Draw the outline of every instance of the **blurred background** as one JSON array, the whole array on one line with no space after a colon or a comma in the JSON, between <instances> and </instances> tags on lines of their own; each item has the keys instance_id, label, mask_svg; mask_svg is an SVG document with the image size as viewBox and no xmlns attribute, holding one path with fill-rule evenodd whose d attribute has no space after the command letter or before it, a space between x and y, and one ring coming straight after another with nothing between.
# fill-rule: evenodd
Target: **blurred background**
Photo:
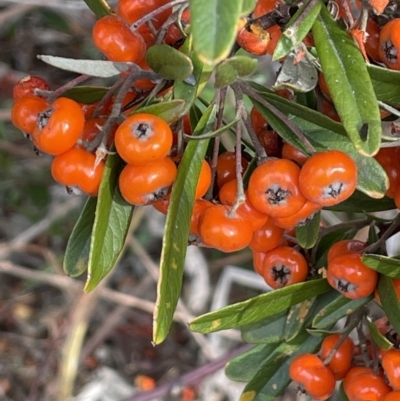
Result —
<instances>
[{"instance_id":1,"label":"blurred background","mask_svg":"<svg viewBox=\"0 0 400 401\"><path fill-rule=\"evenodd\" d=\"M228 255L189 246L182 297L171 332L164 344L154 347L151 343L153 311L164 220L163 216L151 208L136 208L125 251L116 268L99 289L86 296L82 291L85 275L75 280L66 276L62 267L63 257L68 239L85 201L85 196L68 195L65 188L55 183L50 174L51 156L36 155L29 140L11 124L12 90L17 81L28 74L42 76L55 89L68 82L77 75L48 66L36 58L38 54L94 59L102 57L92 44L91 30L96 18L82 0L0 0L0 401L55 401L75 400L105 401L161 399L189 401L198 400L237 400L244 385L229 381L221 369L227 360L243 346L238 332L233 331L207 337L189 332L187 324L194 316L258 294L267 289L262 279L253 274L250 250ZM109 83L92 79L87 83L105 85Z\"/></svg>"}]
</instances>

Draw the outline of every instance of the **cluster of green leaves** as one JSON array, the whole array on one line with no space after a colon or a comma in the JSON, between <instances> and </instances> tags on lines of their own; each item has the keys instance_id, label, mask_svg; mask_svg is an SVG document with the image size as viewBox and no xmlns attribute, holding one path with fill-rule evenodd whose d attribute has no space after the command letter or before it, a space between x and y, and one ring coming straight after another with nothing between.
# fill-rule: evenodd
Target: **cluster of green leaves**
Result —
<instances>
[{"instance_id":1,"label":"cluster of green leaves","mask_svg":"<svg viewBox=\"0 0 400 401\"><path fill-rule=\"evenodd\" d=\"M297 10L284 29L273 59L285 58L284 64L302 49L302 40L311 31L316 46L308 51L305 60L310 76L305 85L301 70L284 69L293 78L287 86L300 91L297 103L287 100L265 87L252 82L244 83L258 96L248 97L282 139L309 155L310 150L298 132L317 150L338 149L350 155L358 165L359 179L356 193L350 199L330 209L361 214L393 209L394 201L384 196L388 186L388 177L372 156L380 149L382 138L379 101L395 107L400 106L400 73L377 66L367 65L353 40L333 19L322 1L308 0ZM165 79L174 81L172 93L161 100L147 99L133 112L146 111L158 115L171 124L189 112L194 136L185 149L172 192L165 228L155 313L153 341L157 344L162 342L168 334L181 290L184 264L195 190L202 162L215 136L232 126L228 124L221 130L213 131L217 111L214 102L206 107L197 99L214 71L214 90L228 86L253 72L258 62L252 57L232 54L238 19L254 10L255 0L214 1L188 0L191 13L191 32L180 51L161 44L149 49L147 59L152 69ZM245 340L255 346L233 360L227 366L227 375L234 380L247 381L242 399L274 400L288 384L287 367L293 357L305 352L316 352L323 338L340 318L347 316L370 301L370 297L359 300L349 300L330 288L325 279L316 277L306 282L270 292L201 316L190 323L191 330L204 333L239 327ZM123 248L130 223L133 207L125 202L118 189L117 178L122 166L118 155L110 155L108 159L98 198L88 200L70 238L64 262L65 272L74 277L87 271L86 291L92 291L113 268ZM378 291L382 295L382 307L396 330L400 333L400 307L390 278L400 278L400 262L396 259L378 255L364 255L363 261L381 274ZM352 237L356 231L339 229L322 237L320 230L320 214L305 226L295 230L297 238L303 249L313 249L315 269L326 265L326 250L339 239ZM317 66L323 73L342 123L335 122L315 109L315 92ZM84 60L65 67L65 61L47 58L47 62L80 72L92 66L98 77L118 75L121 69L113 63L103 61L90 64L91 60ZM93 102L103 97L108 88L81 87L70 90L67 95L82 101ZM98 17L112 12L103 0L85 0ZM371 334L381 345L386 342L371 328ZM300 92L307 85L307 93Z\"/></svg>"}]
</instances>

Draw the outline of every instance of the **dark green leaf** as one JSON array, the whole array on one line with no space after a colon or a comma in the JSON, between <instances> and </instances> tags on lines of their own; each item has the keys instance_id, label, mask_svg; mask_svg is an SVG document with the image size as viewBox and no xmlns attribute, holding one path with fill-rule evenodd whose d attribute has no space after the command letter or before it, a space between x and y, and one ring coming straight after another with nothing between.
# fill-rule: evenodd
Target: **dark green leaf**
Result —
<instances>
[{"instance_id":1,"label":"dark green leaf","mask_svg":"<svg viewBox=\"0 0 400 401\"><path fill-rule=\"evenodd\" d=\"M368 238L367 242L368 244L372 244L378 241L379 239L376 229L376 225L374 220L370 224L368 232Z\"/></svg>"},{"instance_id":2,"label":"dark green leaf","mask_svg":"<svg viewBox=\"0 0 400 401\"><path fill-rule=\"evenodd\" d=\"M272 316L285 310L291 306L310 298L324 293L331 288L325 279L318 279L293 285L272 291L236 304L230 305L219 310L208 313L197 318L190 323L191 330L198 332L207 333L236 327L258 321L265 317Z\"/></svg>"},{"instance_id":3,"label":"dark green leaf","mask_svg":"<svg viewBox=\"0 0 400 401\"><path fill-rule=\"evenodd\" d=\"M69 89L63 93L63 96L85 104L89 104L94 103L101 100L108 91L110 89L105 87L83 86L78 86Z\"/></svg>"},{"instance_id":4,"label":"dark green leaf","mask_svg":"<svg viewBox=\"0 0 400 401\"><path fill-rule=\"evenodd\" d=\"M222 87L227 86L235 82L237 78L246 76L252 74L256 69L259 62L255 59L251 58L247 56L240 56L234 56L222 62L216 67L215 78L215 87L218 88Z\"/></svg>"},{"instance_id":5,"label":"dark green leaf","mask_svg":"<svg viewBox=\"0 0 400 401\"><path fill-rule=\"evenodd\" d=\"M181 290L185 257L187 248L191 215L193 207L196 187L201 167L208 145L209 140L189 142L179 166L177 177L173 186L166 220L162 252L161 256L160 277L158 282L156 308L154 313L153 340L156 345L160 343L167 337ZM215 117L215 106L210 106L204 113L193 134L195 136L211 130Z\"/></svg>"},{"instance_id":6,"label":"dark green leaf","mask_svg":"<svg viewBox=\"0 0 400 401\"><path fill-rule=\"evenodd\" d=\"M306 335L302 338L300 343L292 344L282 343L264 362L257 372L246 386L239 400L240 401L275 401L278 396L287 388L291 380L288 374L289 365L294 357L306 353L314 353L318 350L323 339L322 338Z\"/></svg>"},{"instance_id":7,"label":"dark green leaf","mask_svg":"<svg viewBox=\"0 0 400 401\"><path fill-rule=\"evenodd\" d=\"M299 244L302 248L309 249L315 245L317 241L320 229L320 212L315 213L311 220L309 220L303 225L295 227L296 238Z\"/></svg>"},{"instance_id":8,"label":"dark green leaf","mask_svg":"<svg viewBox=\"0 0 400 401\"><path fill-rule=\"evenodd\" d=\"M378 293L382 303L382 307L394 329L398 333L400 333L400 303L395 290L392 279L384 275L380 275L378 287Z\"/></svg>"},{"instance_id":9,"label":"dark green leaf","mask_svg":"<svg viewBox=\"0 0 400 401\"><path fill-rule=\"evenodd\" d=\"M166 79L173 80L184 80L192 74L193 70L193 65L191 59L183 53L165 44L155 45L150 47L146 53L146 61L153 71L157 73Z\"/></svg>"},{"instance_id":10,"label":"dark green leaf","mask_svg":"<svg viewBox=\"0 0 400 401\"><path fill-rule=\"evenodd\" d=\"M368 254L370 255L363 255L362 260L368 267L379 272L380 273L388 277L400 279L400 260L396 259L386 256Z\"/></svg>"},{"instance_id":11,"label":"dark green leaf","mask_svg":"<svg viewBox=\"0 0 400 401\"><path fill-rule=\"evenodd\" d=\"M246 325L240 327L242 338L245 342L253 344L264 343L271 343L275 344L283 340L287 317L288 309L282 312L269 317L265 318L253 323Z\"/></svg>"},{"instance_id":12,"label":"dark green leaf","mask_svg":"<svg viewBox=\"0 0 400 401\"><path fill-rule=\"evenodd\" d=\"M360 299L353 300L349 299L338 293L338 297L318 312L313 320L312 325L314 328L321 329L325 329L331 326L337 322L340 318L347 316L366 304L372 299L372 296L367 297Z\"/></svg>"},{"instance_id":13,"label":"dark green leaf","mask_svg":"<svg viewBox=\"0 0 400 401\"><path fill-rule=\"evenodd\" d=\"M241 15L243 6L241 0L217 1L189 0L189 6L191 14L191 25L193 40L193 47L199 58L206 65L213 66L224 59L227 58L235 41L238 20Z\"/></svg>"},{"instance_id":14,"label":"dark green leaf","mask_svg":"<svg viewBox=\"0 0 400 401\"><path fill-rule=\"evenodd\" d=\"M84 0L88 7L93 11L97 18L101 18L101 17L113 14L112 10L111 9L105 0Z\"/></svg>"},{"instance_id":15,"label":"dark green leaf","mask_svg":"<svg viewBox=\"0 0 400 401\"><path fill-rule=\"evenodd\" d=\"M186 104L184 109L183 114L188 113L194 104L196 99L198 95L204 88L210 77L212 70L205 70L203 63L199 60L197 56L191 49L191 42L188 38L185 42L180 51L191 59L193 66L193 76L195 81L194 85L188 83L184 81L175 81L173 89L174 98L179 99L185 100Z\"/></svg>"},{"instance_id":16,"label":"dark green leaf","mask_svg":"<svg viewBox=\"0 0 400 401\"><path fill-rule=\"evenodd\" d=\"M88 271L88 275L84 290L88 292L94 289L107 274L113 269L118 258L124 246L131 221L133 206L129 204L125 201L120 193L118 185L118 178L121 168L121 160L117 154L108 156L100 187L91 241Z\"/></svg>"},{"instance_id":17,"label":"dark green leaf","mask_svg":"<svg viewBox=\"0 0 400 401\"><path fill-rule=\"evenodd\" d=\"M368 64L367 69L371 79L376 96L379 100L383 102L391 105L395 107L400 107L400 71L391 70L387 68L383 68L372 64Z\"/></svg>"},{"instance_id":18,"label":"dark green leaf","mask_svg":"<svg viewBox=\"0 0 400 401\"><path fill-rule=\"evenodd\" d=\"M379 150L382 131L379 108L368 71L361 53L351 37L339 27L323 4L319 15L314 24L312 29L315 45L322 68L323 73L337 111L349 137L359 152L366 156L374 155ZM365 126L367 130L367 136L360 135Z\"/></svg>"},{"instance_id":19,"label":"dark green leaf","mask_svg":"<svg viewBox=\"0 0 400 401\"><path fill-rule=\"evenodd\" d=\"M216 137L220 135L231 128L235 125L236 125L239 120L240 119L236 119L225 125L223 126L217 130L197 136L189 135L185 135L185 137L188 141L193 140L199 140L208 139Z\"/></svg>"},{"instance_id":20,"label":"dark green leaf","mask_svg":"<svg viewBox=\"0 0 400 401\"><path fill-rule=\"evenodd\" d=\"M367 321L368 326L370 335L375 344L381 349L386 349L384 350L390 349L393 345L379 330L377 326L368 318Z\"/></svg>"},{"instance_id":21,"label":"dark green leaf","mask_svg":"<svg viewBox=\"0 0 400 401\"><path fill-rule=\"evenodd\" d=\"M314 2L311 6L312 0L309 0L302 5L289 21L278 42L273 55L273 60L278 60L287 55L291 51L292 51L297 44L301 43L310 30L321 9L321 2Z\"/></svg>"},{"instance_id":22,"label":"dark green leaf","mask_svg":"<svg viewBox=\"0 0 400 401\"><path fill-rule=\"evenodd\" d=\"M257 0L241 0L242 4L241 15L243 15L244 16L249 14L254 10Z\"/></svg>"},{"instance_id":23,"label":"dark green leaf","mask_svg":"<svg viewBox=\"0 0 400 401\"><path fill-rule=\"evenodd\" d=\"M134 110L131 115L139 113L147 113L155 115L159 117L165 121L169 124L176 122L180 118L183 113L185 106L185 100L175 99L177 100L173 100L157 103Z\"/></svg>"},{"instance_id":24,"label":"dark green leaf","mask_svg":"<svg viewBox=\"0 0 400 401\"><path fill-rule=\"evenodd\" d=\"M343 384L343 380L340 384L339 389L339 400L342 401L349 401L349 400L344 390Z\"/></svg>"},{"instance_id":25,"label":"dark green leaf","mask_svg":"<svg viewBox=\"0 0 400 401\"><path fill-rule=\"evenodd\" d=\"M95 213L97 201L97 197L89 197L69 238L65 253L63 264L63 267L66 274L72 277L77 277L86 271L88 267L89 255L90 249L91 235L95 217Z\"/></svg>"},{"instance_id":26,"label":"dark green leaf","mask_svg":"<svg viewBox=\"0 0 400 401\"><path fill-rule=\"evenodd\" d=\"M306 319L316 299L317 298L311 298L291 307L288 314L286 319L286 323L284 332L284 336L286 341L290 341L294 339L299 333L303 327Z\"/></svg>"},{"instance_id":27,"label":"dark green leaf","mask_svg":"<svg viewBox=\"0 0 400 401\"><path fill-rule=\"evenodd\" d=\"M246 382L250 381L252 377L256 374L259 369L260 365L271 355L276 348L278 344L261 344L253 347L247 351L235 357L228 362L225 367L225 374L230 380L242 382Z\"/></svg>"},{"instance_id":28,"label":"dark green leaf","mask_svg":"<svg viewBox=\"0 0 400 401\"><path fill-rule=\"evenodd\" d=\"M375 199L371 198L365 194L358 191L356 191L350 198L334 206L326 208L333 211L350 212L358 213L363 212L375 212L380 211L391 210L396 208L393 199L386 197L379 199Z\"/></svg>"}]
</instances>

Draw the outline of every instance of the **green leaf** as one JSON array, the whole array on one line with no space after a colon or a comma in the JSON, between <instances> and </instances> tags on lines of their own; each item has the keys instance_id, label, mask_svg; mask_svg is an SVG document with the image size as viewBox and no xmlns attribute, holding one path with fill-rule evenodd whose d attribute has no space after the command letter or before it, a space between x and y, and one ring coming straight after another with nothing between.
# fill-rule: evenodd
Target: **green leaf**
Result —
<instances>
[{"instance_id":1,"label":"green leaf","mask_svg":"<svg viewBox=\"0 0 400 401\"><path fill-rule=\"evenodd\" d=\"M320 12L321 6L321 2L316 2L312 5L312 0L309 0L302 5L289 21L278 42L273 55L273 60L278 60L287 55L291 51L293 50L296 45L302 42L310 30Z\"/></svg>"},{"instance_id":2,"label":"green leaf","mask_svg":"<svg viewBox=\"0 0 400 401\"><path fill-rule=\"evenodd\" d=\"M205 314L193 320L190 324L190 329L197 332L206 333L213 332L236 327L255 322L264 318L281 312L293 305L328 291L331 288L325 279L317 279L293 285L272 291L236 304L230 305L222 309Z\"/></svg>"},{"instance_id":3,"label":"green leaf","mask_svg":"<svg viewBox=\"0 0 400 401\"><path fill-rule=\"evenodd\" d=\"M179 166L177 177L173 186L166 220L160 266L160 277L158 282L156 308L154 313L153 336L154 344L160 344L167 337L181 290L185 257L187 248L190 222L197 182L208 145L209 139L201 141L193 141L189 142ZM210 106L204 113L192 135L195 136L211 130L214 122L216 110L215 106Z\"/></svg>"},{"instance_id":4,"label":"green leaf","mask_svg":"<svg viewBox=\"0 0 400 401\"><path fill-rule=\"evenodd\" d=\"M258 63L256 59L246 56L240 55L238 56L234 56L222 62L216 67L215 78L215 87L218 88L222 87L227 86L235 82L239 77L243 77L252 74L256 70Z\"/></svg>"},{"instance_id":5,"label":"green leaf","mask_svg":"<svg viewBox=\"0 0 400 401\"><path fill-rule=\"evenodd\" d=\"M320 226L320 212L315 213L311 220L307 220L306 224L299 226L295 227L296 238L300 246L305 249L309 249L313 247L316 243L318 238Z\"/></svg>"},{"instance_id":6,"label":"green leaf","mask_svg":"<svg viewBox=\"0 0 400 401\"><path fill-rule=\"evenodd\" d=\"M382 132L379 108L372 84L362 54L352 39L333 19L326 7L322 5L320 13L312 28L315 45L324 76L335 106L348 135L358 151L365 156L375 155L379 150Z\"/></svg>"},{"instance_id":7,"label":"green leaf","mask_svg":"<svg viewBox=\"0 0 400 401\"><path fill-rule=\"evenodd\" d=\"M185 42L180 50L183 54L187 55L191 59L193 66L193 75L195 83L194 85L183 81L175 81L173 89L174 98L179 99L185 100L186 104L183 114L187 114L194 104L196 100L199 93L203 90L211 75L212 70L206 70L203 63L199 59L195 53L191 49L191 36Z\"/></svg>"},{"instance_id":8,"label":"green leaf","mask_svg":"<svg viewBox=\"0 0 400 401\"><path fill-rule=\"evenodd\" d=\"M231 128L238 123L239 119L235 119L217 130L197 136L189 135L185 135L185 137L188 141L192 140L199 141L197 140L210 139L216 137L220 135Z\"/></svg>"},{"instance_id":9,"label":"green leaf","mask_svg":"<svg viewBox=\"0 0 400 401\"><path fill-rule=\"evenodd\" d=\"M155 45L150 47L146 53L146 61L153 71L157 73L166 79L173 80L185 80L193 73L193 65L191 59L183 53L165 44Z\"/></svg>"},{"instance_id":10,"label":"green leaf","mask_svg":"<svg viewBox=\"0 0 400 401\"><path fill-rule=\"evenodd\" d=\"M242 0L242 2L241 15L245 16L249 14L254 10L257 0Z\"/></svg>"},{"instance_id":11,"label":"green leaf","mask_svg":"<svg viewBox=\"0 0 400 401\"><path fill-rule=\"evenodd\" d=\"M378 285L378 293L381 300L382 307L394 329L398 334L400 331L400 303L398 298L391 278L381 274Z\"/></svg>"},{"instance_id":12,"label":"green leaf","mask_svg":"<svg viewBox=\"0 0 400 401\"><path fill-rule=\"evenodd\" d=\"M382 274L389 277L394 278L400 279L400 260L392 258L387 256L377 255L367 254L369 255L363 255L362 258L363 263L367 265L370 268L377 271Z\"/></svg>"},{"instance_id":13,"label":"green leaf","mask_svg":"<svg viewBox=\"0 0 400 401\"><path fill-rule=\"evenodd\" d=\"M93 11L97 18L100 18L108 15L112 15L113 13L110 7L105 0L84 0L88 7Z\"/></svg>"},{"instance_id":14,"label":"green leaf","mask_svg":"<svg viewBox=\"0 0 400 401\"><path fill-rule=\"evenodd\" d=\"M382 198L388 187L388 179L384 170L374 158L363 156L357 151L351 141L345 136L345 132L342 125L315 111L303 106L290 101L272 93L264 88L254 85L258 90L263 89L261 96L275 107L288 116L293 123L298 126L317 151L323 151L329 149L341 150L351 156L356 163L358 168L358 189L373 198ZM308 154L308 150L287 125L280 119L256 101L252 100L253 103L270 124L275 131L285 140L300 150L304 153Z\"/></svg>"},{"instance_id":15,"label":"green leaf","mask_svg":"<svg viewBox=\"0 0 400 401\"><path fill-rule=\"evenodd\" d=\"M175 99L177 100L173 100L152 104L148 106L142 107L135 110L129 115L140 113L147 113L155 115L159 117L165 121L169 124L176 122L182 115L185 108L185 101L180 99Z\"/></svg>"},{"instance_id":16,"label":"green leaf","mask_svg":"<svg viewBox=\"0 0 400 401\"><path fill-rule=\"evenodd\" d=\"M242 0L217 1L189 0L189 7L191 14L191 25L193 40L193 47L199 58L203 63L209 66L213 66L228 57L232 47L235 42L237 27L237 23L242 12Z\"/></svg>"},{"instance_id":17,"label":"green leaf","mask_svg":"<svg viewBox=\"0 0 400 401\"><path fill-rule=\"evenodd\" d=\"M269 343L275 344L282 341L284 338L284 334L287 318L288 309L283 311L279 313L249 324L240 327L242 338L245 342L252 344L260 344L258 343L271 344Z\"/></svg>"},{"instance_id":18,"label":"green leaf","mask_svg":"<svg viewBox=\"0 0 400 401\"><path fill-rule=\"evenodd\" d=\"M275 401L278 396L287 388L291 380L288 373L289 366L292 360L297 356L306 353L315 353L319 348L323 339L319 337L314 337L307 334L302 338L300 343L292 344L282 343L264 362L257 372L246 386L239 400L240 401Z\"/></svg>"},{"instance_id":19,"label":"green leaf","mask_svg":"<svg viewBox=\"0 0 400 401\"><path fill-rule=\"evenodd\" d=\"M347 316L369 302L372 298L372 296L366 297L359 299L353 300L349 299L338 293L337 298L323 308L318 312L314 318L312 323L312 327L319 329L325 329L335 324L340 318Z\"/></svg>"},{"instance_id":20,"label":"green leaf","mask_svg":"<svg viewBox=\"0 0 400 401\"><path fill-rule=\"evenodd\" d=\"M369 197L365 194L358 191L356 191L351 197L337 205L327 208L328 209L333 211L350 212L358 213L363 212L373 212L397 209L392 198L385 197L381 199L374 199Z\"/></svg>"},{"instance_id":21,"label":"green leaf","mask_svg":"<svg viewBox=\"0 0 400 401\"><path fill-rule=\"evenodd\" d=\"M101 100L108 91L110 89L105 87L83 86L78 86L69 89L63 93L63 96L85 104L89 104L97 102Z\"/></svg>"},{"instance_id":22,"label":"green leaf","mask_svg":"<svg viewBox=\"0 0 400 401\"><path fill-rule=\"evenodd\" d=\"M120 193L118 185L118 178L121 167L121 160L117 154L108 156L103 175L98 198L91 240L87 280L83 291L88 292L92 291L109 272L113 269L118 258L124 246L131 221L133 206L129 204L125 201Z\"/></svg>"},{"instance_id":23,"label":"green leaf","mask_svg":"<svg viewBox=\"0 0 400 401\"><path fill-rule=\"evenodd\" d=\"M338 393L339 395L339 400L342 401L349 401L349 400L344 390L343 382L344 384L343 380L340 384Z\"/></svg>"},{"instance_id":24,"label":"green leaf","mask_svg":"<svg viewBox=\"0 0 400 401\"><path fill-rule=\"evenodd\" d=\"M396 107L400 107L400 71L391 70L387 68L383 68L372 64L368 64L367 69L370 76L377 99L383 102L391 105Z\"/></svg>"},{"instance_id":25,"label":"green leaf","mask_svg":"<svg viewBox=\"0 0 400 401\"><path fill-rule=\"evenodd\" d=\"M293 305L290 309L286 319L286 323L284 333L285 340L289 342L295 338L299 334L305 323L306 318L307 318L309 313L315 302L316 298L312 298L304 301L296 305Z\"/></svg>"},{"instance_id":26,"label":"green leaf","mask_svg":"<svg viewBox=\"0 0 400 401\"><path fill-rule=\"evenodd\" d=\"M384 350L390 349L393 345L379 330L377 326L368 318L367 317L367 322L369 330L369 333L372 339L377 346L381 349L386 349Z\"/></svg>"},{"instance_id":27,"label":"green leaf","mask_svg":"<svg viewBox=\"0 0 400 401\"><path fill-rule=\"evenodd\" d=\"M63 268L66 274L72 277L77 277L86 271L88 267L89 255L90 249L91 235L95 217L95 213L97 201L97 197L89 197L69 238L65 253L63 264Z\"/></svg>"},{"instance_id":28,"label":"green leaf","mask_svg":"<svg viewBox=\"0 0 400 401\"><path fill-rule=\"evenodd\" d=\"M252 377L256 374L258 370L260 365L271 355L278 345L274 344L261 344L253 347L247 351L235 357L228 362L225 367L225 374L230 380L242 382L246 382L250 381Z\"/></svg>"}]
</instances>

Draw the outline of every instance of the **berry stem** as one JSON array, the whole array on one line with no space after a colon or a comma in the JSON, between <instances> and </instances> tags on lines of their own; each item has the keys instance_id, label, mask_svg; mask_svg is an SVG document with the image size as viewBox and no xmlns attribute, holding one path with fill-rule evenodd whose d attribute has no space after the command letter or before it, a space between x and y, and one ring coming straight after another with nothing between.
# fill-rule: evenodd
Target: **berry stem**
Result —
<instances>
[{"instance_id":1,"label":"berry stem","mask_svg":"<svg viewBox=\"0 0 400 401\"><path fill-rule=\"evenodd\" d=\"M239 85L243 93L260 103L285 123L305 146L310 154L314 154L316 151L315 149L309 141L297 126L283 113L263 98L257 91L247 84L241 81L238 85Z\"/></svg>"},{"instance_id":2,"label":"berry stem","mask_svg":"<svg viewBox=\"0 0 400 401\"><path fill-rule=\"evenodd\" d=\"M135 32L140 26L149 21L157 15L168 9L180 4L187 3L187 0L174 0L154 10L138 20L130 26L131 32Z\"/></svg>"}]
</instances>

